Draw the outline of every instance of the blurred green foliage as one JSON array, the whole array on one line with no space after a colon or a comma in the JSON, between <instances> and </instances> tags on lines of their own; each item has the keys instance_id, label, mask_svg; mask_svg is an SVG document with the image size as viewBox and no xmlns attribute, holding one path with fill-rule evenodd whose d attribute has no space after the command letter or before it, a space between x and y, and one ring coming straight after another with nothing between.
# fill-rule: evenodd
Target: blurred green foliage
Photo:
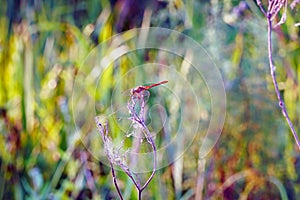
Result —
<instances>
[{"instance_id":1,"label":"blurred green foliage","mask_svg":"<svg viewBox=\"0 0 300 200\"><path fill-rule=\"evenodd\" d=\"M279 109L268 68L266 22L253 1L219 0L184 1L180 0L168 1L146 1L120 0L108 1L104 0L30 1L13 0L1 1L0 14L0 176L0 199L112 199L117 197L109 168L92 157L75 133L71 105L74 80L81 64L92 49L113 35L142 25L157 26L168 28L184 33L203 45L219 68L223 77L227 95L227 115L223 132L217 144L207 158L205 167L203 196L209 199L297 199L300 195L300 155L296 148L288 127ZM300 20L299 6L294 10L288 10L287 22L274 31L274 53L280 87L286 103L288 111L298 133L300 132L300 39L299 28L293 25ZM197 186L198 155L200 138L198 138L184 155L182 160L158 171L154 179L144 193L145 199L193 199ZM137 194L133 186L124 173L119 172L117 178L126 199L135 199ZM107 71L101 86L109 94L115 70ZM133 64L144 63L143 57L137 57ZM125 67L116 72L122 74L127 73ZM129 60L121 60L126 67ZM150 16L148 24L146 16ZM183 62L179 59L173 62ZM158 56L153 52L152 57Z\"/></svg>"}]
</instances>

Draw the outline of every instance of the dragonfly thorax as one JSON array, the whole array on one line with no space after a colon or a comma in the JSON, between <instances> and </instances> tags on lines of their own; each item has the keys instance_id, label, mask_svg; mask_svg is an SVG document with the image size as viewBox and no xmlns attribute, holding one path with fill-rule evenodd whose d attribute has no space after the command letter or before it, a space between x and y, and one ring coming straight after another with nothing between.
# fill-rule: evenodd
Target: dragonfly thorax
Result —
<instances>
[{"instance_id":1,"label":"dragonfly thorax","mask_svg":"<svg viewBox=\"0 0 300 200\"><path fill-rule=\"evenodd\" d=\"M130 95L135 95L140 93L148 89L145 88L145 86L138 86L138 87L131 89L130 93L132 94Z\"/></svg>"}]
</instances>

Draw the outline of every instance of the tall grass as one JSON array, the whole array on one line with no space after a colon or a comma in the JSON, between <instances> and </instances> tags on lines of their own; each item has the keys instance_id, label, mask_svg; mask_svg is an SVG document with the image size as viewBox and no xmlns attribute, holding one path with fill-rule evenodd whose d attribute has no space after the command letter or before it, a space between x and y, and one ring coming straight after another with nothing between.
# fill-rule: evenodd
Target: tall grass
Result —
<instances>
[{"instance_id":1,"label":"tall grass","mask_svg":"<svg viewBox=\"0 0 300 200\"><path fill-rule=\"evenodd\" d=\"M300 194L300 157L280 112L277 108L278 103L273 91L272 80L268 74L266 23L254 1L223 1L156 1L131 6L129 1L82 1L51 1L2 1L0 9L0 175L0 199L40 198L59 199L112 199L117 197L109 167L97 159L89 152L81 139L75 134L76 128L73 121L72 98L73 86L81 65L92 49L115 34L135 27L148 26L160 26L183 32L203 45L220 69L225 83L227 95L227 118L221 137L204 162L199 162L198 153L201 142L201 135L205 134L205 130L201 130L191 146L178 161L158 170L143 194L144 199L194 199L196 194L204 199L214 198L269 199L283 198L296 199ZM295 4L294 10L287 8L287 22L274 30L273 39L273 59L276 64L278 87L280 93L285 102L287 112L294 123L295 132L299 132L299 118L300 114L299 97L299 62L299 28L294 26L299 20L299 5ZM108 68L99 84L101 89L94 98L102 100L96 106L97 112L108 112L105 106L109 101L113 86L117 84L118 78L124 76L132 66L143 64L147 61L173 63L177 71L182 70L184 58L180 58L155 51L141 51L136 54L129 54L118 61L120 67L112 66ZM117 171L117 177L125 199L135 199L138 193L125 173ZM166 113L173 125L178 125L179 119L175 117L177 111L174 99L166 99L163 106L174 113ZM122 83L122 90L143 82L149 71L139 68L140 76ZM86 139L94 153L102 148L100 138L87 135ZM170 133L157 138L158 146L172 139L169 127L164 127L163 132ZM204 101L201 116L205 119L210 106L205 104L209 98L208 94L203 96ZM175 150L169 147L164 157L167 161ZM112 121L110 130L120 130L117 124ZM123 97L117 95L117 101L121 102ZM125 145L130 146L132 141L127 141ZM150 99L149 104L154 105L154 101ZM88 130L90 126L83 126ZM204 120L199 123L208 123Z\"/></svg>"}]
</instances>

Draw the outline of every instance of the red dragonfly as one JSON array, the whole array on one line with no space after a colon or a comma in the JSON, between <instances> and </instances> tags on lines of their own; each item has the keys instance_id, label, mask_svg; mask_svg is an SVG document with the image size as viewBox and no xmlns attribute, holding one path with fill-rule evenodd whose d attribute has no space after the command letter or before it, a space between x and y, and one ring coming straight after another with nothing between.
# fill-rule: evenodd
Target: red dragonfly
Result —
<instances>
[{"instance_id":1,"label":"red dragonfly","mask_svg":"<svg viewBox=\"0 0 300 200\"><path fill-rule=\"evenodd\" d=\"M156 86L164 84L168 82L166 79L165 81L161 81L161 82L145 86L137 86L137 87L130 90L130 92L131 96L135 96L138 97L144 93L146 91L147 91L152 88Z\"/></svg>"},{"instance_id":2,"label":"red dragonfly","mask_svg":"<svg viewBox=\"0 0 300 200\"><path fill-rule=\"evenodd\" d=\"M126 107L121 105L121 107L117 108L115 113L116 119L124 132L129 136L134 133L132 131L133 123L131 120L131 124L126 123L130 121L125 120L122 120L123 119L131 119L134 113L138 116L144 120L144 110L145 104L147 101L150 95L149 89L155 87L169 82L165 80L154 84L141 86L138 86L122 93L125 94L127 100L127 95L129 95L131 99L128 99L128 102ZM123 123L121 123L121 119Z\"/></svg>"}]
</instances>

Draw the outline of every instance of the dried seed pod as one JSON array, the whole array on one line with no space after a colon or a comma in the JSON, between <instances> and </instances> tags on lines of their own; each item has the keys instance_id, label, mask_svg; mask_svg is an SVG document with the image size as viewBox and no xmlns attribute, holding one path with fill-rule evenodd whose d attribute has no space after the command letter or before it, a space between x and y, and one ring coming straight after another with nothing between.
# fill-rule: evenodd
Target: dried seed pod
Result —
<instances>
[{"instance_id":1,"label":"dried seed pod","mask_svg":"<svg viewBox=\"0 0 300 200\"><path fill-rule=\"evenodd\" d=\"M286 4L287 4L287 0L269 0L268 13L268 14L273 21L274 18L278 13L282 7Z\"/></svg>"}]
</instances>

